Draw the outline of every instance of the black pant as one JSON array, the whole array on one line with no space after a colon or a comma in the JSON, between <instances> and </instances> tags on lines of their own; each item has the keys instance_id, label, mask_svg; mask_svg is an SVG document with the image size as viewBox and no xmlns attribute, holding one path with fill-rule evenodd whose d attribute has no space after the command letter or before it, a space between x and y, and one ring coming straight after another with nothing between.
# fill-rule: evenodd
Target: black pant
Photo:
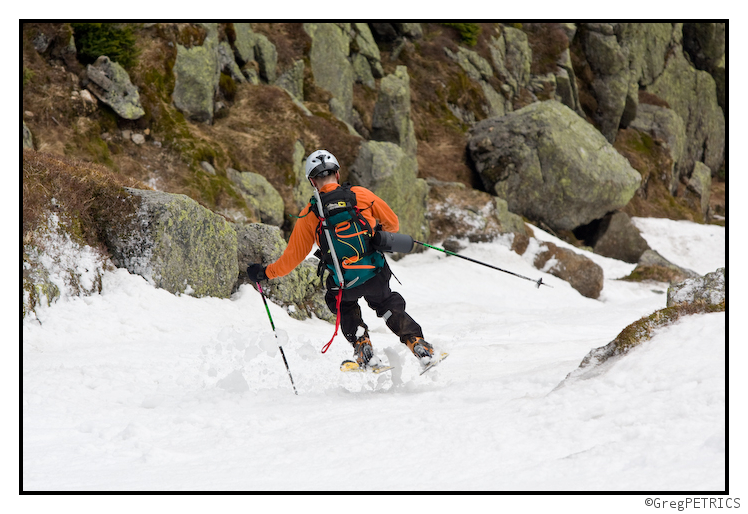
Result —
<instances>
[{"instance_id":1,"label":"black pant","mask_svg":"<svg viewBox=\"0 0 748 514\"><path fill-rule=\"evenodd\" d=\"M368 329L362 318L358 299L363 297L380 318L384 318L387 326L405 343L410 336L423 337L422 328L405 311L406 304L404 299L399 293L391 291L389 284L391 272L387 263L377 275L359 286L343 291L340 307L340 322L343 335L349 342L353 343L357 340L356 333L359 326ZM335 284L332 275L329 275L326 282L327 291L325 297L325 301L333 314L337 314L336 299L339 290Z\"/></svg>"}]
</instances>

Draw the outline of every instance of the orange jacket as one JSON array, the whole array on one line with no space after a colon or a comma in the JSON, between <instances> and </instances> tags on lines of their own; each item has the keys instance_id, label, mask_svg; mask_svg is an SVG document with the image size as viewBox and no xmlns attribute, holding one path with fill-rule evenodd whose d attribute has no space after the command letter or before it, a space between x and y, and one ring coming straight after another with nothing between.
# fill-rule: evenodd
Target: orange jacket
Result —
<instances>
[{"instance_id":1,"label":"orange jacket","mask_svg":"<svg viewBox=\"0 0 748 514\"><path fill-rule=\"evenodd\" d=\"M287 248L277 261L267 266L265 272L269 279L285 276L295 269L309 254L315 243L319 246L317 231L319 220L315 213L310 212L312 204L308 204L300 213L298 220L291 234ZM378 220L383 230L389 232L397 232L399 228L398 217L386 202L369 190L359 186L353 186L351 189L356 195L358 209L371 226L375 227ZM320 192L325 193L341 186L332 182L323 186Z\"/></svg>"}]
</instances>

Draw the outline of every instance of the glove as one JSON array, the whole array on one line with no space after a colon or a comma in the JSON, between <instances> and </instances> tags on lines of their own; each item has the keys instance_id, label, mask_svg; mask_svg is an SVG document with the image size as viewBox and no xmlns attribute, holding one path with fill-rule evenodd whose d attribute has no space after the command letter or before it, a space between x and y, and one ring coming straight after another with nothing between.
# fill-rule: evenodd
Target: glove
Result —
<instances>
[{"instance_id":1,"label":"glove","mask_svg":"<svg viewBox=\"0 0 748 514\"><path fill-rule=\"evenodd\" d=\"M260 264L256 263L254 264L250 264L247 269L247 274L250 280L255 283L259 282L268 278L265 272L266 267L265 267Z\"/></svg>"}]
</instances>

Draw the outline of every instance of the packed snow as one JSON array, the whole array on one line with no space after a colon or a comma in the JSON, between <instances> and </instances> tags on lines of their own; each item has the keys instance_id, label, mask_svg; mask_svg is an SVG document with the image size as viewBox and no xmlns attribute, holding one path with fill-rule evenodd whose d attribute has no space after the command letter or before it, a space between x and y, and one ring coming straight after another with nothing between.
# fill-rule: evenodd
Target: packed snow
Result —
<instances>
[{"instance_id":1,"label":"packed snow","mask_svg":"<svg viewBox=\"0 0 748 514\"><path fill-rule=\"evenodd\" d=\"M523 257L511 251L509 236L490 243L468 244L461 254L548 284L538 289L528 281L431 250L389 262L398 280L391 285L407 299L407 310L424 328L426 339L450 356L423 377L414 357L362 301L362 308L377 355L396 369L384 375L340 373L339 362L352 356L351 347L340 334L325 355L320 350L332 335L333 325L318 319L293 320L281 306L269 304L277 331L274 335L259 292L245 285L230 300L173 295L122 269L104 272L101 294L64 298L22 322L22 491L342 491L357 492L434 491L723 491L726 487L726 314L691 315L660 331L600 375L556 388L591 349L607 344L627 325L665 306L667 284L621 282L635 266L579 250L604 268L606 282L599 300L584 298L567 283L532 267L533 245ZM724 228L667 220L635 219L651 247L676 264L705 274L727 264ZM295 395L278 348L282 345L297 391ZM535 227L536 238L571 247Z\"/></svg>"}]
</instances>

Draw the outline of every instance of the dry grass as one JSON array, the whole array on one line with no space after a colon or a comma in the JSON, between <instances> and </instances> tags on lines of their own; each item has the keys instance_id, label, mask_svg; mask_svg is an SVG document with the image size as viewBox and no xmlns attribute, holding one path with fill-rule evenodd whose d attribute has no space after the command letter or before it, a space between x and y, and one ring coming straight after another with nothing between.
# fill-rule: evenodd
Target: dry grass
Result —
<instances>
[{"instance_id":1,"label":"dry grass","mask_svg":"<svg viewBox=\"0 0 748 514\"><path fill-rule=\"evenodd\" d=\"M121 218L134 211L134 205L122 187L146 187L132 179L119 176L103 166L30 150L24 150L22 169L23 173L22 192L23 197L22 216L22 234L25 242L43 221L46 212L52 211L62 213L75 222L83 240L91 246L98 246L103 239L100 231L112 221Z\"/></svg>"}]
</instances>

